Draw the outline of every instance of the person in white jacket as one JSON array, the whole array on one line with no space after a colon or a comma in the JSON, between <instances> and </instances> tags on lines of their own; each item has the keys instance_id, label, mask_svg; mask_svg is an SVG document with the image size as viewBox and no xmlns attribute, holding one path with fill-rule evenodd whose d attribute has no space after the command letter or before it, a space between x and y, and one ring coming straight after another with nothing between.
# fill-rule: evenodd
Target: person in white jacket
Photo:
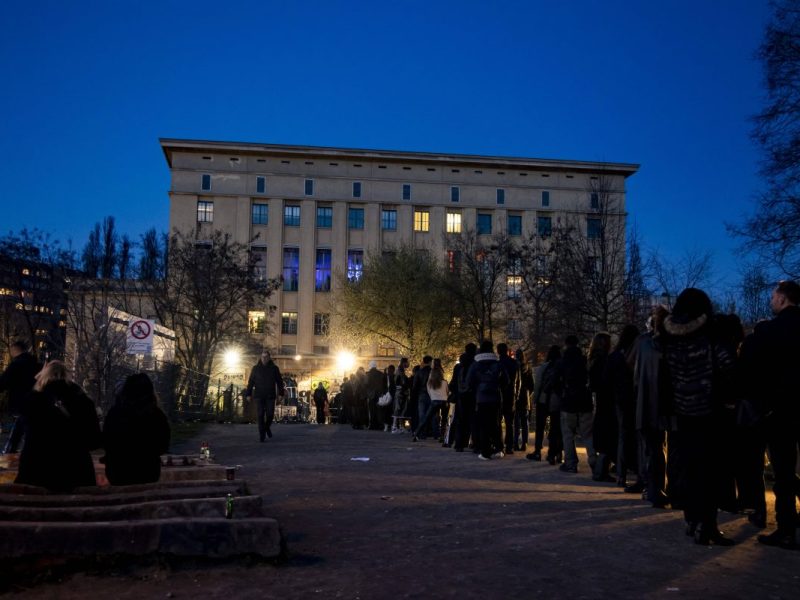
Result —
<instances>
[{"instance_id":1,"label":"person in white jacket","mask_svg":"<svg viewBox=\"0 0 800 600\"><path fill-rule=\"evenodd\" d=\"M427 391L431 399L431 403L428 409L414 434L413 441L418 441L420 432L424 431L427 426L433 417L438 414L440 418L439 422L441 430L439 440L443 438L447 420L447 403L449 391L448 383L445 378L440 358L433 359L433 365L427 383Z\"/></svg>"}]
</instances>

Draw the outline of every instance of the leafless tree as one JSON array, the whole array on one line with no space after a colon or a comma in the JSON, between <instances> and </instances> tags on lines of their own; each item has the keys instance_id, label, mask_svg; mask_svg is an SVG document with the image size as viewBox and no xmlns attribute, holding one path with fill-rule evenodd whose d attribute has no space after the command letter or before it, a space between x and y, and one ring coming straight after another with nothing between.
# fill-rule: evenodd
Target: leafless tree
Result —
<instances>
[{"instance_id":1,"label":"leafless tree","mask_svg":"<svg viewBox=\"0 0 800 600\"><path fill-rule=\"evenodd\" d=\"M712 286L713 264L713 253L708 250L704 250L694 247L685 250L679 258L673 260L655 251L651 254L654 281L658 292L663 295L670 305L682 290L691 287L708 290Z\"/></svg>"},{"instance_id":2,"label":"leafless tree","mask_svg":"<svg viewBox=\"0 0 800 600\"><path fill-rule=\"evenodd\" d=\"M745 325L751 327L755 325L759 320L771 317L770 296L774 281L769 275L765 267L757 262L748 262L742 269L737 303L739 315Z\"/></svg>"}]
</instances>

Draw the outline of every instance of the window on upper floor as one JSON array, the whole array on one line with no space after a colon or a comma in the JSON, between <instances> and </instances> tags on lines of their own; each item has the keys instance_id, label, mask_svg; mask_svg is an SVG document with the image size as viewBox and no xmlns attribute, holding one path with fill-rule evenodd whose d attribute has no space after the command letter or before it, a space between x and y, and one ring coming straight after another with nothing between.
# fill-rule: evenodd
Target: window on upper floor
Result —
<instances>
[{"instance_id":1,"label":"window on upper floor","mask_svg":"<svg viewBox=\"0 0 800 600\"><path fill-rule=\"evenodd\" d=\"M264 283L267 279L267 248L264 246L251 246L250 251L250 262L254 280L258 283Z\"/></svg>"},{"instance_id":2,"label":"window on upper floor","mask_svg":"<svg viewBox=\"0 0 800 600\"><path fill-rule=\"evenodd\" d=\"M522 329L520 321L516 319L509 319L507 322L506 331L507 339L512 340L518 340L522 339Z\"/></svg>"},{"instance_id":3,"label":"window on upper floor","mask_svg":"<svg viewBox=\"0 0 800 600\"><path fill-rule=\"evenodd\" d=\"M296 335L298 327L298 312L290 312L282 312L281 319L281 334Z\"/></svg>"},{"instance_id":4,"label":"window on upper floor","mask_svg":"<svg viewBox=\"0 0 800 600\"><path fill-rule=\"evenodd\" d=\"M392 209L386 209L381 211L381 226L382 230L392 231L396 231L397 227L397 211Z\"/></svg>"},{"instance_id":5,"label":"window on upper floor","mask_svg":"<svg viewBox=\"0 0 800 600\"><path fill-rule=\"evenodd\" d=\"M448 212L446 216L446 233L461 233L462 229L462 217L461 213L455 212Z\"/></svg>"},{"instance_id":6,"label":"window on upper floor","mask_svg":"<svg viewBox=\"0 0 800 600\"><path fill-rule=\"evenodd\" d=\"M507 229L508 235L513 236L518 236L522 235L522 215L508 215L508 225Z\"/></svg>"},{"instance_id":7,"label":"window on upper floor","mask_svg":"<svg viewBox=\"0 0 800 600\"><path fill-rule=\"evenodd\" d=\"M213 215L214 203L211 201L197 201L197 221L200 223L209 223L213 222Z\"/></svg>"},{"instance_id":8,"label":"window on upper floor","mask_svg":"<svg viewBox=\"0 0 800 600\"><path fill-rule=\"evenodd\" d=\"M316 224L317 228L332 228L332 223L333 207L317 207L316 220Z\"/></svg>"},{"instance_id":9,"label":"window on upper floor","mask_svg":"<svg viewBox=\"0 0 800 600\"><path fill-rule=\"evenodd\" d=\"M455 203L460 202L460 188L457 186L451 186L450 191L450 198L451 202Z\"/></svg>"},{"instance_id":10,"label":"window on upper floor","mask_svg":"<svg viewBox=\"0 0 800 600\"><path fill-rule=\"evenodd\" d=\"M355 208L351 207L348 211L348 229L364 229L364 208Z\"/></svg>"},{"instance_id":11,"label":"window on upper floor","mask_svg":"<svg viewBox=\"0 0 800 600\"><path fill-rule=\"evenodd\" d=\"M317 249L316 254L315 277L315 291L320 292L329 292L331 288L331 256L332 254L330 249Z\"/></svg>"},{"instance_id":12,"label":"window on upper floor","mask_svg":"<svg viewBox=\"0 0 800 600\"><path fill-rule=\"evenodd\" d=\"M248 311L248 331L252 334L259 334L265 332L266 316L266 312L264 311L250 310L252 311Z\"/></svg>"},{"instance_id":13,"label":"window on upper floor","mask_svg":"<svg viewBox=\"0 0 800 600\"><path fill-rule=\"evenodd\" d=\"M427 210L414 210L414 219L413 230L416 232L428 232L430 224L430 212Z\"/></svg>"},{"instance_id":14,"label":"window on upper floor","mask_svg":"<svg viewBox=\"0 0 800 600\"><path fill-rule=\"evenodd\" d=\"M314 313L314 336L326 336L329 334L330 324L330 315L326 313Z\"/></svg>"},{"instance_id":15,"label":"window on upper floor","mask_svg":"<svg viewBox=\"0 0 800 600\"><path fill-rule=\"evenodd\" d=\"M477 218L476 226L476 230L479 235L490 235L492 232L492 215L485 213L478 213Z\"/></svg>"},{"instance_id":16,"label":"window on upper floor","mask_svg":"<svg viewBox=\"0 0 800 600\"><path fill-rule=\"evenodd\" d=\"M293 247L288 247L283 249L283 291L297 291L299 282L299 248Z\"/></svg>"},{"instance_id":17,"label":"window on upper floor","mask_svg":"<svg viewBox=\"0 0 800 600\"><path fill-rule=\"evenodd\" d=\"M550 237L552 234L552 217L548 216L538 216L537 219L537 232L540 237Z\"/></svg>"},{"instance_id":18,"label":"window on upper floor","mask_svg":"<svg viewBox=\"0 0 800 600\"><path fill-rule=\"evenodd\" d=\"M284 207L284 226L300 226L300 206L292 205L288 205Z\"/></svg>"},{"instance_id":19,"label":"window on upper floor","mask_svg":"<svg viewBox=\"0 0 800 600\"><path fill-rule=\"evenodd\" d=\"M256 194L264 194L266 191L266 176L256 176Z\"/></svg>"},{"instance_id":20,"label":"window on upper floor","mask_svg":"<svg viewBox=\"0 0 800 600\"><path fill-rule=\"evenodd\" d=\"M201 191L211 191L211 181L212 179L210 174L202 174L201 179Z\"/></svg>"},{"instance_id":21,"label":"window on upper floor","mask_svg":"<svg viewBox=\"0 0 800 600\"><path fill-rule=\"evenodd\" d=\"M252 224L257 225L268 225L268 205L261 203L254 203L251 208L252 218Z\"/></svg>"},{"instance_id":22,"label":"window on upper floor","mask_svg":"<svg viewBox=\"0 0 800 600\"><path fill-rule=\"evenodd\" d=\"M461 255L460 251L452 250L447 250L447 268L450 273L456 273L460 271L461 265Z\"/></svg>"},{"instance_id":23,"label":"window on upper floor","mask_svg":"<svg viewBox=\"0 0 800 600\"><path fill-rule=\"evenodd\" d=\"M305 179L304 188L304 192L306 196L313 196L314 194L314 180L312 179Z\"/></svg>"},{"instance_id":24,"label":"window on upper floor","mask_svg":"<svg viewBox=\"0 0 800 600\"><path fill-rule=\"evenodd\" d=\"M602 222L600 218L594 217L587 217L587 237L590 239L599 239L602 234Z\"/></svg>"},{"instance_id":25,"label":"window on upper floor","mask_svg":"<svg viewBox=\"0 0 800 600\"><path fill-rule=\"evenodd\" d=\"M411 200L411 185L409 184L403 184L402 187L402 199L405 200Z\"/></svg>"},{"instance_id":26,"label":"window on upper floor","mask_svg":"<svg viewBox=\"0 0 800 600\"><path fill-rule=\"evenodd\" d=\"M360 280L363 273L363 250L348 250L347 259L347 277L349 281L354 282Z\"/></svg>"},{"instance_id":27,"label":"window on upper floor","mask_svg":"<svg viewBox=\"0 0 800 600\"><path fill-rule=\"evenodd\" d=\"M549 207L550 205L550 192L548 191L542 191L541 194L541 206L544 207Z\"/></svg>"},{"instance_id":28,"label":"window on upper floor","mask_svg":"<svg viewBox=\"0 0 800 600\"><path fill-rule=\"evenodd\" d=\"M353 182L352 187L352 197L355 198L361 198L362 192L362 186L361 182Z\"/></svg>"},{"instance_id":29,"label":"window on upper floor","mask_svg":"<svg viewBox=\"0 0 800 600\"><path fill-rule=\"evenodd\" d=\"M590 195L590 208L595 210L600 208L600 204L599 193L595 192L591 192Z\"/></svg>"},{"instance_id":30,"label":"window on upper floor","mask_svg":"<svg viewBox=\"0 0 800 600\"><path fill-rule=\"evenodd\" d=\"M505 190L501 188L497 188L496 191L496 203L499 205L503 205L505 202Z\"/></svg>"}]
</instances>

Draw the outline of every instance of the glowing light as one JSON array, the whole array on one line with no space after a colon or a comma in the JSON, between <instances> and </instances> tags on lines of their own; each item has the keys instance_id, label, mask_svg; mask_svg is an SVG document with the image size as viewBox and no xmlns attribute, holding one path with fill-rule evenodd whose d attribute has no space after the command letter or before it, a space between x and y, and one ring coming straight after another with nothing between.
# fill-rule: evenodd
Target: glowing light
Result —
<instances>
[{"instance_id":1,"label":"glowing light","mask_svg":"<svg viewBox=\"0 0 800 600\"><path fill-rule=\"evenodd\" d=\"M232 348L225 351L224 356L224 363L227 368L232 368L236 367L239 363L241 358L240 351Z\"/></svg>"},{"instance_id":2,"label":"glowing light","mask_svg":"<svg viewBox=\"0 0 800 600\"><path fill-rule=\"evenodd\" d=\"M296 361L300 361L302 357L300 354L296 354L294 357L295 362Z\"/></svg>"},{"instance_id":3,"label":"glowing light","mask_svg":"<svg viewBox=\"0 0 800 600\"><path fill-rule=\"evenodd\" d=\"M351 353L347 351L340 351L336 356L336 361L338 369L345 372L352 369L355 363L355 356Z\"/></svg>"}]
</instances>

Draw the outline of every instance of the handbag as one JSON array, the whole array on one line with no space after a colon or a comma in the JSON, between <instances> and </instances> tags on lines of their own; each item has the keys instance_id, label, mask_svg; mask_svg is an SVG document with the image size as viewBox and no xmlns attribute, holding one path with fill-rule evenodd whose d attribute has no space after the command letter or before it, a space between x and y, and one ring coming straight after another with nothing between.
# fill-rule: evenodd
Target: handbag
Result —
<instances>
[{"instance_id":1,"label":"handbag","mask_svg":"<svg viewBox=\"0 0 800 600\"><path fill-rule=\"evenodd\" d=\"M384 407L387 406L392 402L392 397L391 395L388 391L379 397L377 402L378 406Z\"/></svg>"}]
</instances>

